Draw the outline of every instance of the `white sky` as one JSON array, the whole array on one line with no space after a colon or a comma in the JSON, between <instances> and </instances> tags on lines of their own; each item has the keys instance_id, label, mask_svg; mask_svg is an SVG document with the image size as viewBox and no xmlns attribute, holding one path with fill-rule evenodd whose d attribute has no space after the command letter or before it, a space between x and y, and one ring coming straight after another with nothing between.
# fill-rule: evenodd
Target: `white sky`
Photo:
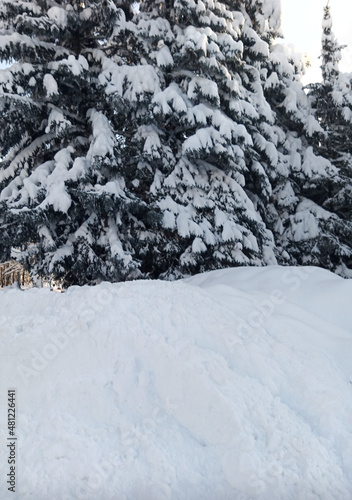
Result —
<instances>
[{"instance_id":1,"label":"white sky","mask_svg":"<svg viewBox=\"0 0 352 500\"><path fill-rule=\"evenodd\" d=\"M307 68L307 73L304 79L305 83L317 81L321 79L319 56L322 30L321 26L323 15L323 8L326 4L328 0L282 0L282 27L285 38L288 43L293 43L298 51L308 55L312 64L312 68ZM349 45L342 52L343 58L340 64L340 70L346 72L352 72L352 0L330 0L331 11L333 24L333 31L340 45Z\"/></svg>"}]
</instances>

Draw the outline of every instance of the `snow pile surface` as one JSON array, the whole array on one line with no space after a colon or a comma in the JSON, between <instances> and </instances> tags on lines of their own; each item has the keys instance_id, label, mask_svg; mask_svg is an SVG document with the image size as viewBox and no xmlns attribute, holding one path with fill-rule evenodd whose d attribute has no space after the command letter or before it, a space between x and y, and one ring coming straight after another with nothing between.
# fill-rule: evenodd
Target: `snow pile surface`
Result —
<instances>
[{"instance_id":1,"label":"snow pile surface","mask_svg":"<svg viewBox=\"0 0 352 500\"><path fill-rule=\"evenodd\" d=\"M0 472L0 498L37 499L152 500L347 499L352 498L352 367L352 282L317 268L273 268L241 268L210 272L178 283L147 281L71 288L62 295L43 289L20 290L12 288L0 290ZM16 494L7 491L7 391L16 387Z\"/></svg>"}]
</instances>

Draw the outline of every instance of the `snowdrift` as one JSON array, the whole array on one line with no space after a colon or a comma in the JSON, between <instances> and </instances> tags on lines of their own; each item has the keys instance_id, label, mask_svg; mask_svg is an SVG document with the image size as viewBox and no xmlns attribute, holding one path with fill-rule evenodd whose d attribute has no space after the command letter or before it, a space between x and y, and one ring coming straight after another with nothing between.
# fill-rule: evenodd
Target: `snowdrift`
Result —
<instances>
[{"instance_id":1,"label":"snowdrift","mask_svg":"<svg viewBox=\"0 0 352 500\"><path fill-rule=\"evenodd\" d=\"M163 500L352 499L352 309L352 282L317 268L273 268L240 268L211 272L178 282L145 281L71 288L62 295L45 289L18 290L14 287L0 290L0 472L0 497L25 499ZM9 456L7 418L9 389L16 389L16 493L8 491Z\"/></svg>"}]
</instances>

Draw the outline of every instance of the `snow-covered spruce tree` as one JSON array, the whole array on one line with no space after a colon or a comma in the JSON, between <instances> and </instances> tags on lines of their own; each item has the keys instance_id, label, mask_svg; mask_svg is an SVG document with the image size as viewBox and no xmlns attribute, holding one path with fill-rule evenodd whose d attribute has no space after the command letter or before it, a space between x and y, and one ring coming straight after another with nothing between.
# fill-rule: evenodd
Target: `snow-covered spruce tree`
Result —
<instances>
[{"instance_id":1,"label":"snow-covered spruce tree","mask_svg":"<svg viewBox=\"0 0 352 500\"><path fill-rule=\"evenodd\" d=\"M113 42L120 57L107 60L101 78L114 105L122 114L122 121L138 125L133 140L139 152L134 156L138 163L133 184L136 193L148 202L157 202L163 214L162 229L139 232L138 254L152 276L177 276L230 265L275 263L275 253L280 262L324 265L331 268L335 265L325 261L325 236L327 213L309 197L314 196L318 203L321 192L325 193L331 176L338 175L331 163L316 155L307 140L322 130L312 114L303 87L299 80L301 63L278 44L274 44L280 18L280 2L264 1L207 2L195 1L159 2L144 0L136 24L119 19L114 30ZM274 230L278 245L274 245L266 225ZM127 40L130 48L124 55Z\"/></svg>"},{"instance_id":2,"label":"snow-covered spruce tree","mask_svg":"<svg viewBox=\"0 0 352 500\"><path fill-rule=\"evenodd\" d=\"M268 45L251 26L251 19L243 4L238 2L186 1L165 2L144 0L136 23L126 22L121 18L117 20L113 38L118 56L113 62L107 58L100 81L105 81L106 91L124 122L138 123L133 140L139 152L134 156L138 162L133 183L137 196L147 195L146 202L157 203L163 215L162 226L159 230L139 232L138 252L152 276L176 277L191 273L233 265L258 265L276 262L272 234L268 231L258 210L252 189L260 191L263 208L268 202L272 191L268 175L261 163L262 157L275 159L276 150L273 142L257 145L258 124L269 129L274 126L275 117L265 99L259 72L243 58L248 47L258 57L268 57ZM126 41L133 51L122 54Z\"/></svg>"},{"instance_id":3,"label":"snow-covered spruce tree","mask_svg":"<svg viewBox=\"0 0 352 500\"><path fill-rule=\"evenodd\" d=\"M137 223L146 228L155 224L157 216L150 202L148 206L127 188L130 153L124 135L128 129L109 103L105 90L99 83L102 62L109 53L109 42L115 22L128 8L121 10L117 0L31 0L3 0L0 5L0 60L9 62L9 67L0 71L0 222L1 226L0 262L12 257L20 261L33 275L62 277L66 283L93 283L100 279L121 280L139 273L133 250L134 227Z\"/></svg>"},{"instance_id":4,"label":"snow-covered spruce tree","mask_svg":"<svg viewBox=\"0 0 352 500\"><path fill-rule=\"evenodd\" d=\"M337 267L338 271L344 275L351 276L351 272L346 269L346 265L352 268L352 224L351 220L352 214L352 74L341 73L339 69L339 63L341 59L341 51L344 47L339 45L332 30L332 20L329 4L324 7L321 59L322 81L314 84L309 85L309 96L315 115L322 129L321 133L314 135L313 148L330 161L333 165L339 169L339 175L334 178L334 182L329 185L329 191L323 202L324 207L335 214L330 221L330 226L335 225L335 231L331 230L332 233L337 232L337 237L332 245L339 245L344 259Z\"/></svg>"},{"instance_id":5,"label":"snow-covered spruce tree","mask_svg":"<svg viewBox=\"0 0 352 500\"><path fill-rule=\"evenodd\" d=\"M321 58L322 81L314 84L309 85L310 92L309 94L316 116L324 130L325 134L318 138L317 146L324 156L331 159L336 163L341 165L344 161L344 157L343 153L348 152L351 148L351 121L352 117L351 108L352 101L350 83L351 75L342 74L339 69L339 63L341 59L341 52L344 47L339 45L332 30L332 19L329 5L324 6L324 13L322 27L323 31L322 35Z\"/></svg>"},{"instance_id":6,"label":"snow-covered spruce tree","mask_svg":"<svg viewBox=\"0 0 352 500\"><path fill-rule=\"evenodd\" d=\"M298 56L287 47L275 39L275 31L268 26L262 13L273 7L273 2L265 2L263 6L257 5L257 11L253 10L257 28L261 33L261 37L268 42L268 55L255 54L250 46L245 50L244 59L255 67L259 74L265 97L275 117L275 122L270 127L265 123L259 123L256 143L263 153L260 162L268 176L271 189L270 203L263 206L262 189L255 190L255 185L261 188L261 182L254 182L251 191L256 193L257 205L268 227L274 232L278 262L303 265L309 264L318 265L341 273L349 263L348 256L351 249L351 239L343 220L336 214L329 212L324 204L334 188L341 181L338 169L315 147L316 141L323 135L323 130L313 112L301 81L303 66Z\"/></svg>"}]
</instances>

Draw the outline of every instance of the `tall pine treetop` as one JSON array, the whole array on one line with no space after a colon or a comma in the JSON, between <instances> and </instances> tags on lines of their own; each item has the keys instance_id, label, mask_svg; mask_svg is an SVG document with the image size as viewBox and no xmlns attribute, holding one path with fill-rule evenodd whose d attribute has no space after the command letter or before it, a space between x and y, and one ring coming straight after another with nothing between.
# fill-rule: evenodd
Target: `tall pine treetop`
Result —
<instances>
[{"instance_id":1,"label":"tall pine treetop","mask_svg":"<svg viewBox=\"0 0 352 500\"><path fill-rule=\"evenodd\" d=\"M322 45L321 56L322 62L321 67L324 85L333 85L335 82L339 74L339 63L341 59L341 50L345 47L340 45L339 45L332 30L332 23L331 10L328 2L324 8L324 12L322 24L323 34L322 32L321 47Z\"/></svg>"}]
</instances>

